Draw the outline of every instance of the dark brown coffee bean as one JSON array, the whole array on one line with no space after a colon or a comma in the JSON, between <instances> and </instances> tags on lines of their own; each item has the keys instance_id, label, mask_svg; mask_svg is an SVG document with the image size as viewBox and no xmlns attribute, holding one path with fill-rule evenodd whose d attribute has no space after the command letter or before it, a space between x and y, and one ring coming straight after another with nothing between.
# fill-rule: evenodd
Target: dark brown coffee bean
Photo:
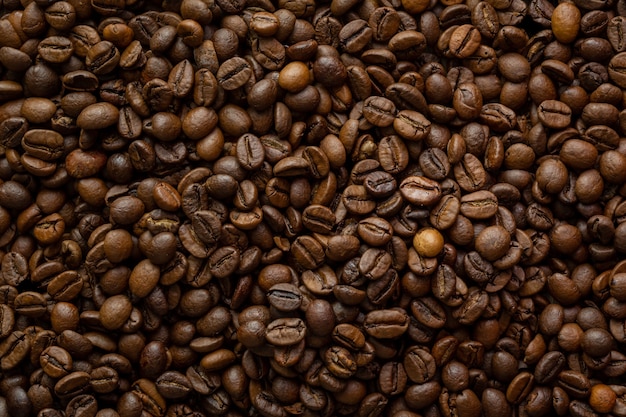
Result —
<instances>
[{"instance_id":1,"label":"dark brown coffee bean","mask_svg":"<svg viewBox=\"0 0 626 417\"><path fill-rule=\"evenodd\" d=\"M134 267L129 278L129 290L135 295L139 297L146 297L154 288L157 285L159 277L159 267L151 263L149 260L145 259Z\"/></svg>"},{"instance_id":2,"label":"dark brown coffee bean","mask_svg":"<svg viewBox=\"0 0 626 417\"><path fill-rule=\"evenodd\" d=\"M438 399L442 389L439 383L435 381L430 381L423 384L418 384L410 386L405 394L406 400L408 405L414 408L419 409L425 408L436 402Z\"/></svg>"},{"instance_id":3,"label":"dark brown coffee bean","mask_svg":"<svg viewBox=\"0 0 626 417\"><path fill-rule=\"evenodd\" d=\"M535 380L541 384L554 380L565 366L566 362L565 356L560 352L547 352L539 361L535 369Z\"/></svg>"},{"instance_id":4,"label":"dark brown coffee bean","mask_svg":"<svg viewBox=\"0 0 626 417\"><path fill-rule=\"evenodd\" d=\"M349 378L357 371L357 364L352 354L345 348L337 346L333 346L327 350L324 355L324 361L329 371L334 375L340 378Z\"/></svg>"},{"instance_id":5,"label":"dark brown coffee bean","mask_svg":"<svg viewBox=\"0 0 626 417\"><path fill-rule=\"evenodd\" d=\"M426 298L421 300L414 300L411 304L411 310L415 318L421 323L430 328L440 328L444 326L446 321L445 314L442 307L435 299Z\"/></svg>"},{"instance_id":6,"label":"dark brown coffee bean","mask_svg":"<svg viewBox=\"0 0 626 417\"><path fill-rule=\"evenodd\" d=\"M428 135L430 133L431 123L424 115L419 112L411 110L400 110L397 114L393 122L394 130L402 137L410 141L419 141L425 139Z\"/></svg>"},{"instance_id":7,"label":"dark brown coffee bean","mask_svg":"<svg viewBox=\"0 0 626 417\"><path fill-rule=\"evenodd\" d=\"M330 303L325 300L316 299L311 301L305 315L307 327L311 333L320 336L326 336L332 332L335 324L335 316Z\"/></svg>"},{"instance_id":8,"label":"dark brown coffee bean","mask_svg":"<svg viewBox=\"0 0 626 417\"><path fill-rule=\"evenodd\" d=\"M31 58L24 52L18 49L7 46L3 46L5 47L0 48L0 62L8 69L15 71L22 72L27 70L31 66L32 62Z\"/></svg>"},{"instance_id":9,"label":"dark brown coffee bean","mask_svg":"<svg viewBox=\"0 0 626 417\"><path fill-rule=\"evenodd\" d=\"M584 375L579 372L571 370L565 370L559 373L557 382L561 388L563 388L567 393L575 398L581 398L587 396L591 387L589 381Z\"/></svg>"},{"instance_id":10,"label":"dark brown coffee bean","mask_svg":"<svg viewBox=\"0 0 626 417\"><path fill-rule=\"evenodd\" d=\"M475 52L480 44L481 40L481 34L474 26L467 24L469 25L462 25L452 32L449 42L449 50L452 55L459 58L467 58Z\"/></svg>"},{"instance_id":11,"label":"dark brown coffee bean","mask_svg":"<svg viewBox=\"0 0 626 417\"><path fill-rule=\"evenodd\" d=\"M31 317L36 317L40 316L45 313L46 307L45 308L46 302L44 297L42 294L32 291L24 291L15 298L14 305L15 310L20 314L25 315Z\"/></svg>"},{"instance_id":12,"label":"dark brown coffee bean","mask_svg":"<svg viewBox=\"0 0 626 417\"><path fill-rule=\"evenodd\" d=\"M101 41L92 46L88 51L85 62L88 69L96 75L107 74L113 71L113 70L118 64L120 60L120 55L119 51L111 42L105 41Z\"/></svg>"},{"instance_id":13,"label":"dark brown coffee bean","mask_svg":"<svg viewBox=\"0 0 626 417\"><path fill-rule=\"evenodd\" d=\"M368 313L364 323L365 330L369 335L378 339L384 339L393 338L403 334L407 330L409 321L408 317L405 312L393 309L389 310L379 310Z\"/></svg>"},{"instance_id":14,"label":"dark brown coffee bean","mask_svg":"<svg viewBox=\"0 0 626 417\"><path fill-rule=\"evenodd\" d=\"M308 414L408 417L446 415L625 415L620 386L599 384L606 378L615 385L626 371L619 344L626 341L626 286L619 254L626 251L622 184L626 177L626 164L620 139L626 126L620 89L626 87L623 31L626 2L518 0L362 2L334 0L324 7L311 1L285 2L219 0L215 5L196 0L152 6L108 0L21 3L6 0L0 26L1 99L0 118L0 241L4 250L1 264L0 325L1 410L8 415L74 416L225 415L253 408L266 417Z\"/></svg>"},{"instance_id":15,"label":"dark brown coffee bean","mask_svg":"<svg viewBox=\"0 0 626 417\"><path fill-rule=\"evenodd\" d=\"M272 306L281 311L293 311L300 307L302 300L302 296L298 288L291 284L285 283L280 283L271 287L267 294L268 300Z\"/></svg>"},{"instance_id":16,"label":"dark brown coffee bean","mask_svg":"<svg viewBox=\"0 0 626 417\"><path fill-rule=\"evenodd\" d=\"M314 269L320 266L324 260L324 251L321 245L316 240L309 236L299 236L291 246L291 253L294 259L298 264L307 269Z\"/></svg>"},{"instance_id":17,"label":"dark brown coffee bean","mask_svg":"<svg viewBox=\"0 0 626 417\"><path fill-rule=\"evenodd\" d=\"M363 116L371 123L376 126L383 127L389 126L394 122L396 114L396 109L395 105L391 100L381 97L371 97L366 99L363 106Z\"/></svg>"},{"instance_id":18,"label":"dark brown coffee bean","mask_svg":"<svg viewBox=\"0 0 626 417\"><path fill-rule=\"evenodd\" d=\"M154 378L162 373L167 366L166 351L165 345L159 341L152 341L144 346L140 354L139 363L141 374L147 377Z\"/></svg>"},{"instance_id":19,"label":"dark brown coffee bean","mask_svg":"<svg viewBox=\"0 0 626 417\"><path fill-rule=\"evenodd\" d=\"M509 385L507 389L506 396L508 401L514 404L517 404L523 401L528 395L532 389L534 385L534 377L531 373L527 372L522 372L514 378Z\"/></svg>"},{"instance_id":20,"label":"dark brown coffee bean","mask_svg":"<svg viewBox=\"0 0 626 417\"><path fill-rule=\"evenodd\" d=\"M229 246L225 246L216 250L209 258L208 263L211 273L218 278L225 278L234 272L239 265L240 259L240 251L235 247Z\"/></svg>"},{"instance_id":21,"label":"dark brown coffee bean","mask_svg":"<svg viewBox=\"0 0 626 417\"><path fill-rule=\"evenodd\" d=\"M1 263L3 277L6 283L16 287L26 279L28 278L29 274L27 259L22 254L15 252L10 252L4 256Z\"/></svg>"},{"instance_id":22,"label":"dark brown coffee bean","mask_svg":"<svg viewBox=\"0 0 626 417\"><path fill-rule=\"evenodd\" d=\"M323 266L315 270L308 270L303 272L302 276L302 280L307 289L314 294L321 295L325 295L329 294L333 291L333 287L339 282L334 271L326 266Z\"/></svg>"},{"instance_id":23,"label":"dark brown coffee bean","mask_svg":"<svg viewBox=\"0 0 626 417\"><path fill-rule=\"evenodd\" d=\"M372 246L382 246L388 243L391 239L393 232L391 224L382 218L376 217L370 217L360 221L356 231L364 241Z\"/></svg>"},{"instance_id":24,"label":"dark brown coffee bean","mask_svg":"<svg viewBox=\"0 0 626 417\"><path fill-rule=\"evenodd\" d=\"M132 302L124 295L116 295L106 299L100 310L100 320L103 326L104 327L109 330L115 330L123 326L130 316L132 308Z\"/></svg>"},{"instance_id":25,"label":"dark brown coffee bean","mask_svg":"<svg viewBox=\"0 0 626 417\"><path fill-rule=\"evenodd\" d=\"M461 188L469 192L476 191L483 187L486 181L486 173L482 164L473 154L466 153L459 162L453 167L455 177Z\"/></svg>"},{"instance_id":26,"label":"dark brown coffee bean","mask_svg":"<svg viewBox=\"0 0 626 417\"><path fill-rule=\"evenodd\" d=\"M82 371L75 371L58 380L54 386L54 392L61 398L71 398L77 395L80 395L89 389L90 374Z\"/></svg>"},{"instance_id":27,"label":"dark brown coffee bean","mask_svg":"<svg viewBox=\"0 0 626 417\"><path fill-rule=\"evenodd\" d=\"M149 409L152 413L157 413L165 408L166 404L165 400L158 392L155 383L147 379L143 378L134 382L132 386L133 392L139 397L145 408Z\"/></svg>"},{"instance_id":28,"label":"dark brown coffee bean","mask_svg":"<svg viewBox=\"0 0 626 417\"><path fill-rule=\"evenodd\" d=\"M358 263L358 271L365 277L372 280L380 279L389 269L392 263L392 259L389 253L381 249L371 248L366 251L360 259Z\"/></svg>"},{"instance_id":29,"label":"dark brown coffee bean","mask_svg":"<svg viewBox=\"0 0 626 417\"><path fill-rule=\"evenodd\" d=\"M454 195L444 195L434 208L431 210L430 217L431 224L440 230L449 229L455 222L460 211L460 201Z\"/></svg>"},{"instance_id":30,"label":"dark brown coffee bean","mask_svg":"<svg viewBox=\"0 0 626 417\"><path fill-rule=\"evenodd\" d=\"M90 375L91 379L90 381L90 385L93 390L98 393L108 393L114 391L118 387L119 381L119 377L118 372L114 369L108 366L103 366L95 368L91 371Z\"/></svg>"},{"instance_id":31,"label":"dark brown coffee bean","mask_svg":"<svg viewBox=\"0 0 626 417\"><path fill-rule=\"evenodd\" d=\"M233 352L226 349L218 349L208 354L203 357L200 363L205 370L209 372L216 371L224 368L230 364L236 359Z\"/></svg>"},{"instance_id":32,"label":"dark brown coffee bean","mask_svg":"<svg viewBox=\"0 0 626 417\"><path fill-rule=\"evenodd\" d=\"M385 91L385 96L394 102L397 107L401 109L411 110L419 112L423 114L427 113L428 109L426 100L420 91L415 87L409 84L401 83L395 83L388 85ZM421 32L407 31L399 33L390 40L390 49L396 39L398 48L406 47L419 49L419 46L414 44L421 41L418 39L411 39L411 35L415 35L415 38L419 38ZM404 34L407 39L398 39Z\"/></svg>"},{"instance_id":33,"label":"dark brown coffee bean","mask_svg":"<svg viewBox=\"0 0 626 417\"><path fill-rule=\"evenodd\" d=\"M413 204L420 205L431 205L437 202L441 196L441 190L438 183L428 178L416 176L405 178L400 185L400 192L402 193L403 197Z\"/></svg>"},{"instance_id":34,"label":"dark brown coffee bean","mask_svg":"<svg viewBox=\"0 0 626 417\"><path fill-rule=\"evenodd\" d=\"M281 406L272 394L266 391L261 391L250 400L256 409L261 410L264 414L272 416L281 417L287 416L286 412Z\"/></svg>"},{"instance_id":35,"label":"dark brown coffee bean","mask_svg":"<svg viewBox=\"0 0 626 417\"><path fill-rule=\"evenodd\" d=\"M54 378L60 378L68 374L72 369L73 361L71 356L65 349L55 346L50 346L42 352L39 361L45 373Z\"/></svg>"},{"instance_id":36,"label":"dark brown coffee bean","mask_svg":"<svg viewBox=\"0 0 626 417\"><path fill-rule=\"evenodd\" d=\"M286 346L295 344L304 338L306 331L306 327L303 321L299 319L276 319L268 324L266 338L268 342L276 346Z\"/></svg>"},{"instance_id":37,"label":"dark brown coffee bean","mask_svg":"<svg viewBox=\"0 0 626 417\"><path fill-rule=\"evenodd\" d=\"M459 323L466 324L470 324L476 321L483 313L488 306L489 298L488 293L484 291L476 290L470 292L467 298L454 314L459 321Z\"/></svg>"},{"instance_id":38,"label":"dark brown coffee bean","mask_svg":"<svg viewBox=\"0 0 626 417\"><path fill-rule=\"evenodd\" d=\"M71 399L68 404L65 411L66 416L78 417L83 416L95 416L98 411L98 404L96 398L92 395L85 394L83 395L79 395Z\"/></svg>"},{"instance_id":39,"label":"dark brown coffee bean","mask_svg":"<svg viewBox=\"0 0 626 417\"><path fill-rule=\"evenodd\" d=\"M571 109L565 104L559 101L553 100L546 100L539 105L538 111L538 115L541 121L546 127L555 128L563 128L568 126L571 121Z\"/></svg>"},{"instance_id":40,"label":"dark brown coffee bean","mask_svg":"<svg viewBox=\"0 0 626 417\"><path fill-rule=\"evenodd\" d=\"M491 217L497 212L498 203L497 202L497 198L491 192L485 191L479 191L464 195L461 199L460 212L469 218L478 219L483 219Z\"/></svg>"},{"instance_id":41,"label":"dark brown coffee bean","mask_svg":"<svg viewBox=\"0 0 626 417\"><path fill-rule=\"evenodd\" d=\"M237 157L240 164L245 168L249 170L254 170L260 168L264 160L264 149L258 137L250 134L245 134L240 137L237 143Z\"/></svg>"},{"instance_id":42,"label":"dark brown coffee bean","mask_svg":"<svg viewBox=\"0 0 626 417\"><path fill-rule=\"evenodd\" d=\"M303 210L302 217L303 226L315 233L330 233L334 228L336 221L336 217L329 208L321 205L310 205Z\"/></svg>"}]
</instances>

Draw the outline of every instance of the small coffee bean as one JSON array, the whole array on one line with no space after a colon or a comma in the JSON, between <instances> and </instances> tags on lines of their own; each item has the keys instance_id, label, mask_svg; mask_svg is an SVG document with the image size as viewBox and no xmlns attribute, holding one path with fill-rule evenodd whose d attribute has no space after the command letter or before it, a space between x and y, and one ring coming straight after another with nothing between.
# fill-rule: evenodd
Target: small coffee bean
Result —
<instances>
[{"instance_id":1,"label":"small coffee bean","mask_svg":"<svg viewBox=\"0 0 626 417\"><path fill-rule=\"evenodd\" d=\"M415 236L413 240L413 245L416 251L421 255L425 257L435 257L442 251L444 242L443 237L439 231L433 228L422 228Z\"/></svg>"}]
</instances>

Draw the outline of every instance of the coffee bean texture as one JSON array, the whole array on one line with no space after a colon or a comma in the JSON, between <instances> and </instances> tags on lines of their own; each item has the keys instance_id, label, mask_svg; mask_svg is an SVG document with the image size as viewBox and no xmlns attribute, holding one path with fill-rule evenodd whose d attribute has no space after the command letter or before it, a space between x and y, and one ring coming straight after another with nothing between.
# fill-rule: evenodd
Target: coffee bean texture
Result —
<instances>
[{"instance_id":1,"label":"coffee bean texture","mask_svg":"<svg viewBox=\"0 0 626 417\"><path fill-rule=\"evenodd\" d=\"M621 0L0 0L0 417L626 417L626 2Z\"/></svg>"}]
</instances>

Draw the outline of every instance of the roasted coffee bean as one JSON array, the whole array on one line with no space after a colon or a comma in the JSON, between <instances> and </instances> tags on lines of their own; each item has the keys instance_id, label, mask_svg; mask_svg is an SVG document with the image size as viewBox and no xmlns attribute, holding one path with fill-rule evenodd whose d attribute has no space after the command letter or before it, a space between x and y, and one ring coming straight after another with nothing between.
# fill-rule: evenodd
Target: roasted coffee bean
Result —
<instances>
[{"instance_id":1,"label":"roasted coffee bean","mask_svg":"<svg viewBox=\"0 0 626 417\"><path fill-rule=\"evenodd\" d=\"M89 385L90 377L88 373L81 371L75 371L58 380L54 386L54 392L61 398L71 398L76 395L80 395L89 389Z\"/></svg>"},{"instance_id":2,"label":"roasted coffee bean","mask_svg":"<svg viewBox=\"0 0 626 417\"><path fill-rule=\"evenodd\" d=\"M522 372L513 379L510 384L507 390L506 395L508 401L514 404L518 404L524 400L529 394L533 387L534 383L534 378L532 374L528 372Z\"/></svg>"},{"instance_id":3,"label":"roasted coffee bean","mask_svg":"<svg viewBox=\"0 0 626 417\"><path fill-rule=\"evenodd\" d=\"M336 222L336 217L329 208L321 205L310 205L303 210L302 217L303 226L312 231L318 233L330 233L334 227Z\"/></svg>"},{"instance_id":4,"label":"roasted coffee bean","mask_svg":"<svg viewBox=\"0 0 626 417\"><path fill-rule=\"evenodd\" d=\"M408 328L409 319L405 312L396 310L378 310L367 314L364 324L365 330L369 335L378 339L385 339L397 337L403 334Z\"/></svg>"},{"instance_id":5,"label":"roasted coffee bean","mask_svg":"<svg viewBox=\"0 0 626 417\"><path fill-rule=\"evenodd\" d=\"M376 198L382 198L390 196L396 189L396 181L390 173L379 171L368 174L363 183L366 188L369 194Z\"/></svg>"},{"instance_id":6,"label":"roasted coffee bean","mask_svg":"<svg viewBox=\"0 0 626 417\"><path fill-rule=\"evenodd\" d=\"M393 122L394 130L402 137L410 141L419 141L424 139L430 134L431 123L424 115L419 112L411 110L400 110L397 114Z\"/></svg>"},{"instance_id":7,"label":"roasted coffee bean","mask_svg":"<svg viewBox=\"0 0 626 417\"><path fill-rule=\"evenodd\" d=\"M102 366L92 370L90 374L91 378L90 383L91 388L96 392L101 393L108 393L114 391L118 387L119 383L119 376L117 371L111 367L106 366Z\"/></svg>"},{"instance_id":8,"label":"roasted coffee bean","mask_svg":"<svg viewBox=\"0 0 626 417\"><path fill-rule=\"evenodd\" d=\"M355 53L362 50L369 42L373 36L373 29L369 26L367 21L360 19L355 19L343 26L339 33L339 42L341 47L348 53Z\"/></svg>"},{"instance_id":9,"label":"roasted coffee bean","mask_svg":"<svg viewBox=\"0 0 626 417\"><path fill-rule=\"evenodd\" d=\"M485 191L478 191L473 193L467 194L461 198L460 210L462 214L472 219L483 219L492 217L497 211L498 204L497 199L491 192Z\"/></svg>"},{"instance_id":10,"label":"roasted coffee bean","mask_svg":"<svg viewBox=\"0 0 626 417\"><path fill-rule=\"evenodd\" d=\"M571 109L565 104L559 101L553 100L546 100L540 104L538 110L538 115L541 121L546 127L557 128L563 128L568 126L571 121Z\"/></svg>"},{"instance_id":11,"label":"roasted coffee bean","mask_svg":"<svg viewBox=\"0 0 626 417\"><path fill-rule=\"evenodd\" d=\"M364 241L372 246L382 246L387 244L391 240L393 232L391 224L385 220L378 217L372 217L364 219L360 222L357 228L357 232L363 241Z\"/></svg>"},{"instance_id":12,"label":"roasted coffee bean","mask_svg":"<svg viewBox=\"0 0 626 417\"><path fill-rule=\"evenodd\" d=\"M295 261L304 268L309 269L313 269L321 266L324 260L324 252L322 246L310 236L299 236L291 246L291 253Z\"/></svg>"},{"instance_id":13,"label":"roasted coffee bean","mask_svg":"<svg viewBox=\"0 0 626 417\"><path fill-rule=\"evenodd\" d=\"M304 338L306 331L306 327L303 321L299 319L277 319L268 324L266 338L268 342L276 346L286 346L295 344Z\"/></svg>"},{"instance_id":14,"label":"roasted coffee bean","mask_svg":"<svg viewBox=\"0 0 626 417\"><path fill-rule=\"evenodd\" d=\"M72 369L73 361L71 356L66 350L56 346L51 346L43 351L39 359L41 365L44 372L54 378L59 378L68 374Z\"/></svg>"},{"instance_id":15,"label":"roasted coffee bean","mask_svg":"<svg viewBox=\"0 0 626 417\"><path fill-rule=\"evenodd\" d=\"M574 40L579 29L581 17L581 12L576 6L572 5L572 7L568 6L557 7L553 10L551 23L556 38L561 42L568 43Z\"/></svg>"},{"instance_id":16,"label":"roasted coffee bean","mask_svg":"<svg viewBox=\"0 0 626 417\"><path fill-rule=\"evenodd\" d=\"M456 57L461 58L466 58L472 55L477 50L481 40L481 36L479 30L469 24L467 25L462 25L454 30L451 34L448 47L451 54Z\"/></svg>"},{"instance_id":17,"label":"roasted coffee bean","mask_svg":"<svg viewBox=\"0 0 626 417\"><path fill-rule=\"evenodd\" d=\"M405 199L406 199L413 204L420 205L431 205L437 202L441 197L441 189L439 183L433 180L424 177L416 176L405 178L400 185L400 191Z\"/></svg>"},{"instance_id":18,"label":"roasted coffee bean","mask_svg":"<svg viewBox=\"0 0 626 417\"><path fill-rule=\"evenodd\" d=\"M264 149L258 137L250 134L245 134L238 139L237 146L237 157L240 164L246 169L253 170L260 168L264 159Z\"/></svg>"},{"instance_id":19,"label":"roasted coffee bean","mask_svg":"<svg viewBox=\"0 0 626 417\"><path fill-rule=\"evenodd\" d=\"M100 310L100 321L103 327L109 330L115 330L123 326L130 317L132 310L132 304L129 298L124 295L116 295L106 299Z\"/></svg>"},{"instance_id":20,"label":"roasted coffee bean","mask_svg":"<svg viewBox=\"0 0 626 417\"><path fill-rule=\"evenodd\" d=\"M566 370L561 372L558 376L558 380L557 382L561 388L562 388L571 396L575 398L579 398L587 396L589 393L590 388L590 384L588 380L584 375L577 371L571 370Z\"/></svg>"},{"instance_id":21,"label":"roasted coffee bean","mask_svg":"<svg viewBox=\"0 0 626 417\"><path fill-rule=\"evenodd\" d=\"M308 270L303 272L302 277L302 282L307 289L314 294L321 295L329 294L333 291L333 287L337 284L338 280L336 274L330 269L326 265L315 270Z\"/></svg>"},{"instance_id":22,"label":"roasted coffee bean","mask_svg":"<svg viewBox=\"0 0 626 417\"><path fill-rule=\"evenodd\" d=\"M281 311L292 311L300 307L302 300L302 296L298 288L291 284L285 283L280 283L271 287L267 294L268 300L272 306Z\"/></svg>"},{"instance_id":23,"label":"roasted coffee bean","mask_svg":"<svg viewBox=\"0 0 626 417\"><path fill-rule=\"evenodd\" d=\"M22 254L15 252L8 252L3 259L1 264L3 277L6 283L16 287L26 279L28 278L29 273L27 259Z\"/></svg>"},{"instance_id":24,"label":"roasted coffee bean","mask_svg":"<svg viewBox=\"0 0 626 417\"><path fill-rule=\"evenodd\" d=\"M79 395L71 399L68 404L65 411L67 416L80 416L95 415L98 411L98 404L96 398L91 395L86 394L82 395Z\"/></svg>"}]
</instances>

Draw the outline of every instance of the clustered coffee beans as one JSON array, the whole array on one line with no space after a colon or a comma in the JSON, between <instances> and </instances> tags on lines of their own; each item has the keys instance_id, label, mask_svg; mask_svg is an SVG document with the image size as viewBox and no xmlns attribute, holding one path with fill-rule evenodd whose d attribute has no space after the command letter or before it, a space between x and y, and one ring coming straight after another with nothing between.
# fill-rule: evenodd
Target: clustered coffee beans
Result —
<instances>
[{"instance_id":1,"label":"clustered coffee beans","mask_svg":"<svg viewBox=\"0 0 626 417\"><path fill-rule=\"evenodd\" d=\"M0 417L380 417L626 417L626 0L0 0Z\"/></svg>"}]
</instances>

